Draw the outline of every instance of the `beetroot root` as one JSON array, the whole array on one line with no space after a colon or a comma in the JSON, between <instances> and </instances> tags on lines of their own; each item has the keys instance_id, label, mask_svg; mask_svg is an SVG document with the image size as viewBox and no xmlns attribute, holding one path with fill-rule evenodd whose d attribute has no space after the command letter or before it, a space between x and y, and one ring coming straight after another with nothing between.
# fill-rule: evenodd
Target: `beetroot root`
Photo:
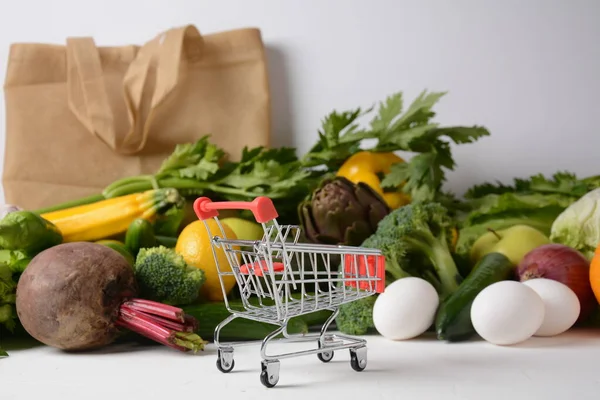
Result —
<instances>
[{"instance_id":1,"label":"beetroot root","mask_svg":"<svg viewBox=\"0 0 600 400\"><path fill-rule=\"evenodd\" d=\"M18 316L25 330L33 337L46 345L69 351L89 350L110 344L116 339L121 329L126 328L166 345L183 351L203 349L205 343L199 336L189 332L196 321L189 321L180 309L151 301L136 299L137 289L133 270L124 257L114 250L100 244L85 242L73 242L55 246L43 251L33 258L19 279L16 296L16 307Z\"/></svg>"}]
</instances>

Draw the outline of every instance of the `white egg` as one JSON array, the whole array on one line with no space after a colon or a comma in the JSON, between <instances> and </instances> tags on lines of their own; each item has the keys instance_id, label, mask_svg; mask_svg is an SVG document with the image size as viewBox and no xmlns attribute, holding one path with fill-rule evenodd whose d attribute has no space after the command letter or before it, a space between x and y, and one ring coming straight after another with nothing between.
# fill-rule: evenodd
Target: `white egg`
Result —
<instances>
[{"instance_id":1,"label":"white egg","mask_svg":"<svg viewBox=\"0 0 600 400\"><path fill-rule=\"evenodd\" d=\"M432 285L424 279L413 277L406 277L395 281L386 287L384 292L378 296L373 308L373 318L374 326L381 335L392 340L402 340L414 338L424 333L433 323L439 303L438 293Z\"/></svg>"},{"instance_id":2,"label":"white egg","mask_svg":"<svg viewBox=\"0 0 600 400\"><path fill-rule=\"evenodd\" d=\"M530 287L515 281L500 281L485 288L475 297L471 309L471 320L476 332L485 340L496 345L510 345L522 342L531 337L539 328L544 320L545 306L540 296Z\"/></svg>"},{"instance_id":3,"label":"white egg","mask_svg":"<svg viewBox=\"0 0 600 400\"><path fill-rule=\"evenodd\" d=\"M554 336L563 333L572 327L579 317L580 313L580 303L578 298L574 291L564 284L558 281L544 278L526 280L522 283L532 288L543 300L545 307L545 316L542 324L533 336Z\"/></svg>"}]
</instances>

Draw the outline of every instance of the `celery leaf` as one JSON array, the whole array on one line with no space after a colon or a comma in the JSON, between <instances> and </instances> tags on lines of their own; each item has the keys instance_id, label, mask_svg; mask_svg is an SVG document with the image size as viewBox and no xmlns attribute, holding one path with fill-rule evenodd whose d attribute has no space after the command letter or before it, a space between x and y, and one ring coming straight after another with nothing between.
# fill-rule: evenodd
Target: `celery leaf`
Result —
<instances>
[{"instance_id":1,"label":"celery leaf","mask_svg":"<svg viewBox=\"0 0 600 400\"><path fill-rule=\"evenodd\" d=\"M172 153L162 164L157 174L158 177L165 177L169 176L202 180L206 180L213 175L219 170L219 162L226 153L221 149L208 141L209 136L207 134L197 141L192 143L178 144Z\"/></svg>"}]
</instances>

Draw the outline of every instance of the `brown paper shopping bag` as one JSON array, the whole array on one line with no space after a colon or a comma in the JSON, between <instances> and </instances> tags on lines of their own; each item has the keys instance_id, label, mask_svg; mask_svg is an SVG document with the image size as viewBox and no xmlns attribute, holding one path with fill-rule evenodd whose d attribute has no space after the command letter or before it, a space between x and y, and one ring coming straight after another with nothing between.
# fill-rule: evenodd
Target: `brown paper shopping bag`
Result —
<instances>
[{"instance_id":1,"label":"brown paper shopping bag","mask_svg":"<svg viewBox=\"0 0 600 400\"><path fill-rule=\"evenodd\" d=\"M36 209L98 193L107 185L122 177L155 172L177 143L194 141L206 134L211 134L211 140L228 152L231 159L236 159L244 146L269 145L270 129L270 100L265 51L259 29L250 28L203 35L192 25L167 30L141 46L97 47L92 38L68 38L65 46L30 43L20 43L11 45L4 88L6 105L6 140L3 179L6 202L30 209Z\"/></svg>"}]
</instances>

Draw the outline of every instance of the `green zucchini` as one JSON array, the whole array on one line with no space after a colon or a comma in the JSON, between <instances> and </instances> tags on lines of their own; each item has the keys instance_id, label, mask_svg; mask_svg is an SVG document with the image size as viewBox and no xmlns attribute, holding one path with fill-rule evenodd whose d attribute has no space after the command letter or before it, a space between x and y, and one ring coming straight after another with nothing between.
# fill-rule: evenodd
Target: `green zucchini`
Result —
<instances>
[{"instance_id":1,"label":"green zucchini","mask_svg":"<svg viewBox=\"0 0 600 400\"><path fill-rule=\"evenodd\" d=\"M124 243L117 240L107 239L96 241L96 243L104 245L118 252L133 266L135 262L135 260L131 252Z\"/></svg>"},{"instance_id":2,"label":"green zucchini","mask_svg":"<svg viewBox=\"0 0 600 400\"><path fill-rule=\"evenodd\" d=\"M435 328L438 339L453 342L467 340L476 333L471 321L470 313L472 304L477 295L484 289L490 285L497 282L510 279L514 271L514 266L506 256L500 253L493 252L486 255L480 260L478 264L464 280L456 291L443 301L436 314Z\"/></svg>"},{"instance_id":3,"label":"green zucchini","mask_svg":"<svg viewBox=\"0 0 600 400\"><path fill-rule=\"evenodd\" d=\"M127 230L125 237L125 244L135 258L141 248L148 248L156 246L157 243L152 224L149 221L139 218L132 221Z\"/></svg>"},{"instance_id":4,"label":"green zucchini","mask_svg":"<svg viewBox=\"0 0 600 400\"><path fill-rule=\"evenodd\" d=\"M205 302L181 307L185 313L195 317L198 321L199 329L195 332L204 339L210 341L214 340L214 330L219 323L231 315L223 302ZM238 341L261 340L270 333L277 329L276 325L269 324L242 318L236 318L228 324L221 330L220 337L220 341ZM317 312L293 318L288 322L288 332L292 334L307 333L310 325L320 322L322 324L332 312L323 312L317 311ZM229 302L232 309L242 309L242 303L238 300Z\"/></svg>"}]
</instances>

